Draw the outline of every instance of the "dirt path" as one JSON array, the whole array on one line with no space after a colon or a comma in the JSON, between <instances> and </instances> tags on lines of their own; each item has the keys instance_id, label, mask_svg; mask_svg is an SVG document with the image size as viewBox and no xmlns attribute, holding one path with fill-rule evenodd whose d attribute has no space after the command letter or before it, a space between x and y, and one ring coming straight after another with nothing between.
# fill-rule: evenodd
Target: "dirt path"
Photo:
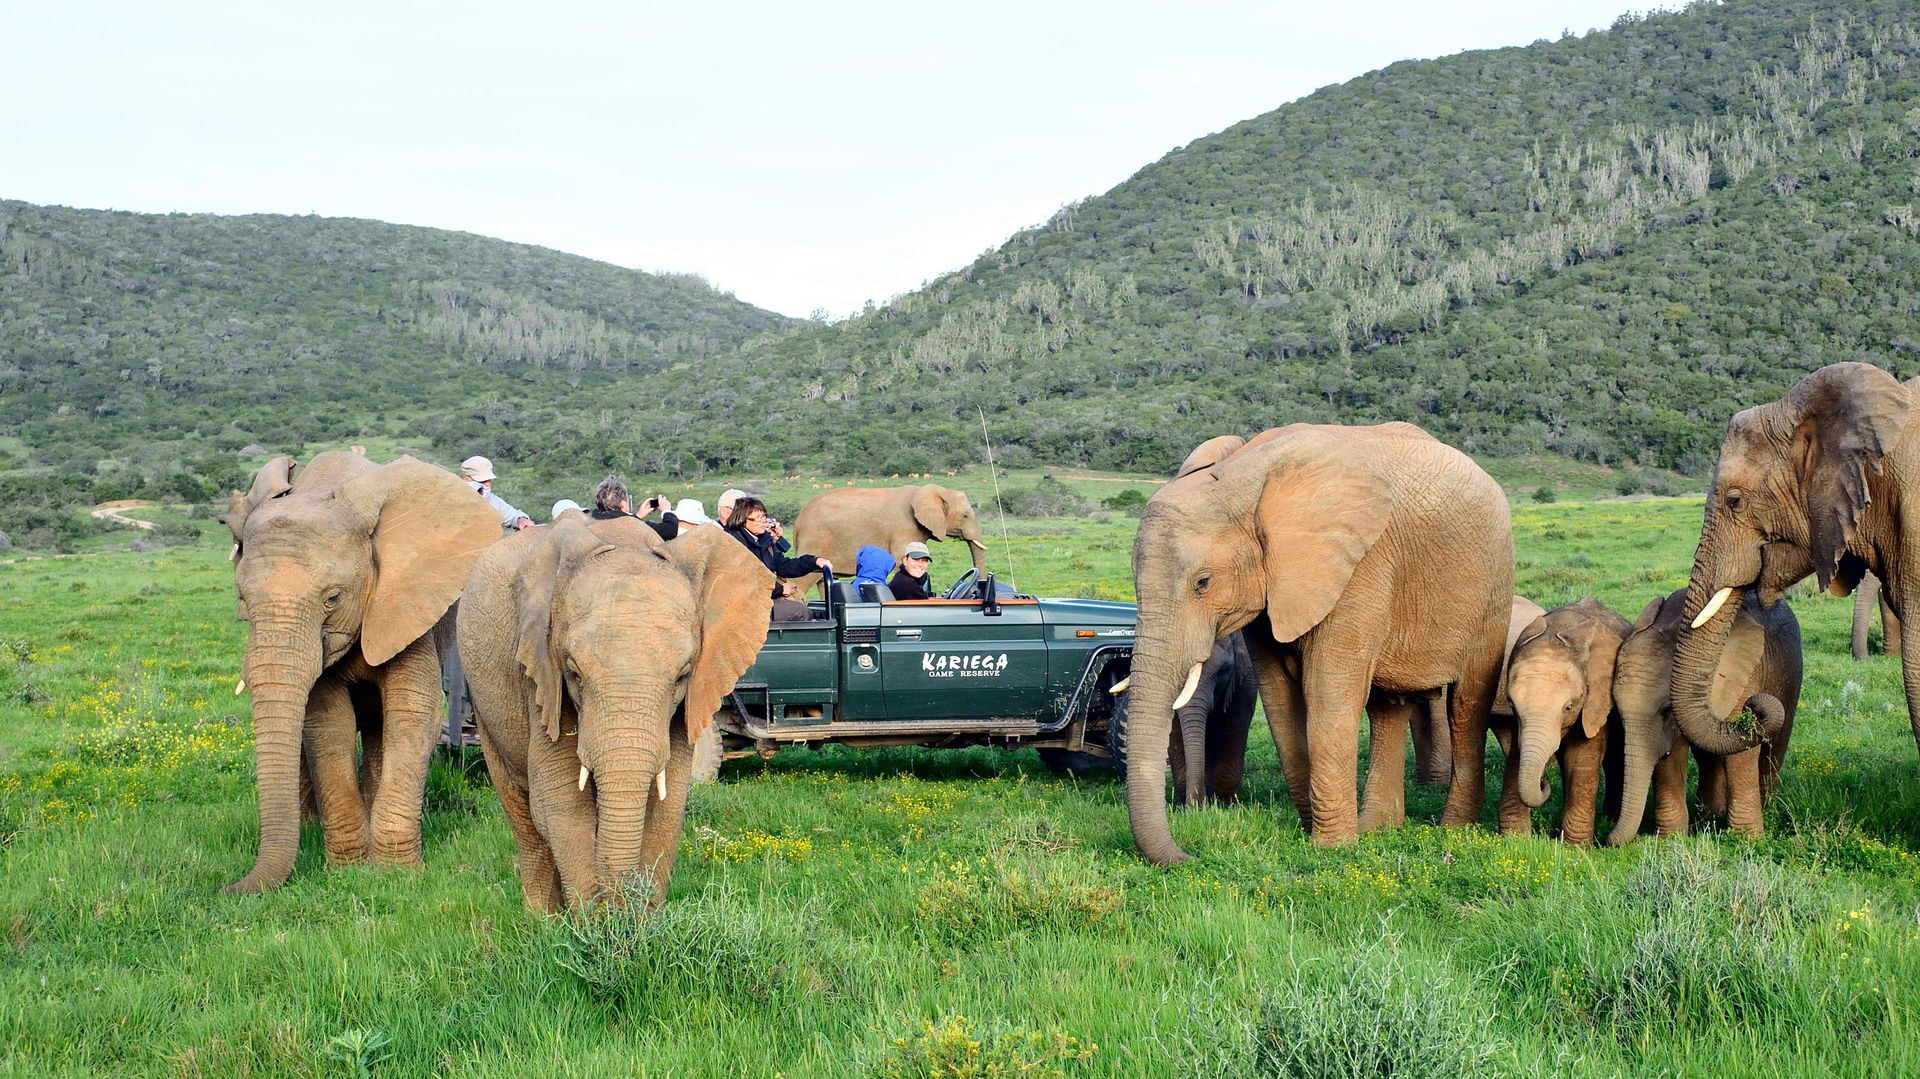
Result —
<instances>
[{"instance_id":1,"label":"dirt path","mask_svg":"<svg viewBox=\"0 0 1920 1079\"><path fill-rule=\"evenodd\" d=\"M89 513L92 518L106 520L121 525L149 531L157 526L152 522L139 520L125 516L119 511L127 509L149 508L155 506L155 502L140 500L116 500L100 504Z\"/></svg>"}]
</instances>

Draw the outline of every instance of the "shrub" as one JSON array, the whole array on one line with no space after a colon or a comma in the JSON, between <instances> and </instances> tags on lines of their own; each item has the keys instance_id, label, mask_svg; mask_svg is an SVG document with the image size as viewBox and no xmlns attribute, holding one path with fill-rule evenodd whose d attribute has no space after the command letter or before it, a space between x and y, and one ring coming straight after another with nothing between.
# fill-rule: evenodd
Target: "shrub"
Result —
<instances>
[{"instance_id":1,"label":"shrub","mask_svg":"<svg viewBox=\"0 0 1920 1079\"><path fill-rule=\"evenodd\" d=\"M957 940L992 939L1051 931L1062 932L1096 926L1125 909L1125 893L1120 886L1102 881L1106 876L1092 856L1049 853L1042 850L1003 850L973 862L959 860L946 867L920 889L917 906L918 918L936 934Z\"/></svg>"},{"instance_id":2,"label":"shrub","mask_svg":"<svg viewBox=\"0 0 1920 1079\"><path fill-rule=\"evenodd\" d=\"M1141 516L1148 499L1147 495L1136 488L1128 488L1116 494L1101 500L1101 505L1108 509L1129 514L1136 517Z\"/></svg>"},{"instance_id":3,"label":"shrub","mask_svg":"<svg viewBox=\"0 0 1920 1079\"><path fill-rule=\"evenodd\" d=\"M1004 499L1006 512L1010 515L1033 518L1048 518L1086 515L1094 509L1094 503L1051 476L1043 476L1033 488L1007 492Z\"/></svg>"},{"instance_id":4,"label":"shrub","mask_svg":"<svg viewBox=\"0 0 1920 1079\"><path fill-rule=\"evenodd\" d=\"M1543 504L1549 504L1557 501L1557 496L1552 485L1547 483L1542 483L1533 490L1530 497L1533 502Z\"/></svg>"},{"instance_id":5,"label":"shrub","mask_svg":"<svg viewBox=\"0 0 1920 1079\"><path fill-rule=\"evenodd\" d=\"M1642 479L1639 475L1631 473L1623 473L1616 484L1616 490L1620 496L1628 496L1641 492L1643 485Z\"/></svg>"},{"instance_id":6,"label":"shrub","mask_svg":"<svg viewBox=\"0 0 1920 1079\"><path fill-rule=\"evenodd\" d=\"M979 1030L966 1015L950 1014L937 1021L922 1021L912 1035L894 1038L879 1061L869 1071L877 1079L988 1079L992 1077L1032 1077L1036 1079L1061 1079L1093 1058L1099 1047L1058 1031L1039 1032L991 1025Z\"/></svg>"}]
</instances>

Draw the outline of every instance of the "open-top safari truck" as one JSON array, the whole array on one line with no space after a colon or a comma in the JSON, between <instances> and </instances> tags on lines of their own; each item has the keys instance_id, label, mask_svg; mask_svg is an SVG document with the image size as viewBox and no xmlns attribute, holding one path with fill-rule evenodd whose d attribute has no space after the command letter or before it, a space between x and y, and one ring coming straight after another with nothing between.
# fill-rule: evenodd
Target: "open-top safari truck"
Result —
<instances>
[{"instance_id":1,"label":"open-top safari truck","mask_svg":"<svg viewBox=\"0 0 1920 1079\"><path fill-rule=\"evenodd\" d=\"M724 757L769 756L785 745L948 746L984 744L1037 748L1050 768L1092 767L1110 758L1106 735L1116 709L1125 705L1108 690L1127 676L1134 642L1136 611L1134 604L1075 599L1036 599L969 569L939 600L895 601L883 586L830 582L823 599L811 601L812 620L774 623L754 665L742 676L696 757L695 779L712 777Z\"/></svg>"}]
</instances>

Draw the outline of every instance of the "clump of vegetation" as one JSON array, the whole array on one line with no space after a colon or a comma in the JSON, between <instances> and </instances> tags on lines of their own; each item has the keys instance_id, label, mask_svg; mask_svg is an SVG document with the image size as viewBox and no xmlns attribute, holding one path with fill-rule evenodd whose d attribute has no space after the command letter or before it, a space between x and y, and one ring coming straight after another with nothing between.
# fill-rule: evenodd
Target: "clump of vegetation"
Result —
<instances>
[{"instance_id":1,"label":"clump of vegetation","mask_svg":"<svg viewBox=\"0 0 1920 1079\"><path fill-rule=\"evenodd\" d=\"M1046 932L1066 932L1096 927L1123 911L1127 897L1121 885L1109 882L1092 855L1076 852L1050 851L1039 845L1026 848L1004 848L974 860L958 859L944 866L919 891L916 914L932 935L952 940L995 939Z\"/></svg>"},{"instance_id":2,"label":"clump of vegetation","mask_svg":"<svg viewBox=\"0 0 1920 1079\"><path fill-rule=\"evenodd\" d=\"M1148 495L1136 488L1128 488L1120 492L1101 500L1101 505L1108 509L1137 517L1141 516L1148 501Z\"/></svg>"},{"instance_id":3,"label":"clump of vegetation","mask_svg":"<svg viewBox=\"0 0 1920 1079\"><path fill-rule=\"evenodd\" d=\"M1052 476L1044 475L1032 488L1007 492L1004 499L1006 513L1013 516L1036 518L1055 518L1087 515L1093 511L1094 503Z\"/></svg>"},{"instance_id":4,"label":"clump of vegetation","mask_svg":"<svg viewBox=\"0 0 1920 1079\"><path fill-rule=\"evenodd\" d=\"M1098 1053L1098 1045L1059 1031L1042 1032L994 1024L978 1025L964 1014L949 1014L936 1021L922 1021L912 1034L894 1038L879 1061L869 1070L874 1079L1011 1079L1025 1076L1034 1079L1059 1079L1083 1072L1083 1066Z\"/></svg>"},{"instance_id":5,"label":"clump of vegetation","mask_svg":"<svg viewBox=\"0 0 1920 1079\"><path fill-rule=\"evenodd\" d=\"M1543 483L1535 487L1530 496L1533 502L1541 504L1550 504L1557 501L1557 496L1553 486L1548 483Z\"/></svg>"}]
</instances>

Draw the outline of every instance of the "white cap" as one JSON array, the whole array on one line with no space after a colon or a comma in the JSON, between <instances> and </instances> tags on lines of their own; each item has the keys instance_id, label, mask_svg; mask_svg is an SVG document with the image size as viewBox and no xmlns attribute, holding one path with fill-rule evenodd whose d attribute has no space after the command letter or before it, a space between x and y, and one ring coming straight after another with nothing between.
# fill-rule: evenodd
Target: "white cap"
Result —
<instances>
[{"instance_id":1,"label":"white cap","mask_svg":"<svg viewBox=\"0 0 1920 1079\"><path fill-rule=\"evenodd\" d=\"M490 460L483 456L476 455L468 458L461 464L462 475L470 479L483 482L495 479L495 474Z\"/></svg>"},{"instance_id":2,"label":"white cap","mask_svg":"<svg viewBox=\"0 0 1920 1079\"><path fill-rule=\"evenodd\" d=\"M720 514L722 524L726 523L725 519L730 515L733 504L738 500L748 496L743 490L730 488L722 492L716 503L716 512Z\"/></svg>"},{"instance_id":3,"label":"white cap","mask_svg":"<svg viewBox=\"0 0 1920 1079\"><path fill-rule=\"evenodd\" d=\"M562 499L553 504L550 514L550 520L556 519L563 513L567 511L579 511L583 508L575 501L571 499Z\"/></svg>"},{"instance_id":4,"label":"white cap","mask_svg":"<svg viewBox=\"0 0 1920 1079\"><path fill-rule=\"evenodd\" d=\"M673 511L678 519L683 522L693 524L710 524L714 522L705 513L702 503L697 498L682 498L674 507Z\"/></svg>"}]
</instances>

